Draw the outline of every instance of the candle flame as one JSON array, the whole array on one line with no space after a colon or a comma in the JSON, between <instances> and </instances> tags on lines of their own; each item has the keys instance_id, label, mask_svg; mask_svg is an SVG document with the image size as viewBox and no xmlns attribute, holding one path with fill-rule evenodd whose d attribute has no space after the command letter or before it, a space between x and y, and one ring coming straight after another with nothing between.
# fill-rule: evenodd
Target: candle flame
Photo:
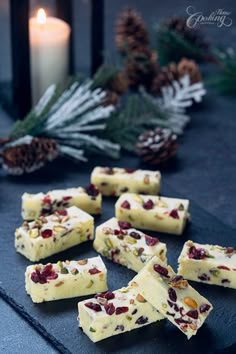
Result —
<instances>
[{"instance_id":1,"label":"candle flame","mask_svg":"<svg viewBox=\"0 0 236 354\"><path fill-rule=\"evenodd\" d=\"M37 13L37 22L40 24L45 24L46 22L46 14L44 9L42 8L40 8Z\"/></svg>"}]
</instances>

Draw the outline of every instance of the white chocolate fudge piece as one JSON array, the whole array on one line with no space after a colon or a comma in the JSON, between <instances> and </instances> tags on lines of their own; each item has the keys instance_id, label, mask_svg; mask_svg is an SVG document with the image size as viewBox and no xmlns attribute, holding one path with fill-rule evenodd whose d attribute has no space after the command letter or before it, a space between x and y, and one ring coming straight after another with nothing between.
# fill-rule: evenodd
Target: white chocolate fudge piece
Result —
<instances>
[{"instance_id":1,"label":"white chocolate fudge piece","mask_svg":"<svg viewBox=\"0 0 236 354\"><path fill-rule=\"evenodd\" d=\"M118 196L126 192L139 193L152 194L156 194L160 192L161 175L159 171L137 170L129 168L107 167L95 167L92 173L91 178L91 182L100 190L103 195L108 196Z\"/></svg>"},{"instance_id":2,"label":"white chocolate fudge piece","mask_svg":"<svg viewBox=\"0 0 236 354\"><path fill-rule=\"evenodd\" d=\"M96 236L93 244L96 251L118 263L137 272L139 272L143 267L154 255L159 256L161 260L166 262L166 244L160 242L157 238L149 236L133 228L130 223L119 221L114 217L96 228Z\"/></svg>"},{"instance_id":3,"label":"white chocolate fudge piece","mask_svg":"<svg viewBox=\"0 0 236 354\"><path fill-rule=\"evenodd\" d=\"M138 273L131 282L134 287L135 285L142 296L171 322L176 326L189 338L197 333L197 330L201 327L209 313L213 308L209 301L198 293L195 289L191 287L185 279L181 275L177 275L170 266L166 266L158 257L153 257L149 263Z\"/></svg>"},{"instance_id":4,"label":"white chocolate fudge piece","mask_svg":"<svg viewBox=\"0 0 236 354\"><path fill-rule=\"evenodd\" d=\"M236 288L236 249L232 247L221 247L223 246L204 244L206 245L199 244L190 240L185 243L178 260L179 264L178 273L182 275L187 279L210 284L220 285L226 287Z\"/></svg>"},{"instance_id":5,"label":"white chocolate fudge piece","mask_svg":"<svg viewBox=\"0 0 236 354\"><path fill-rule=\"evenodd\" d=\"M165 197L146 195L141 195L129 193L122 194L117 201L115 206L116 216L118 220L130 222L133 227L179 235L182 234L189 216L188 210L189 206L189 201L184 199L169 198Z\"/></svg>"},{"instance_id":6,"label":"white chocolate fudge piece","mask_svg":"<svg viewBox=\"0 0 236 354\"><path fill-rule=\"evenodd\" d=\"M50 191L45 194L41 193L34 194L24 193L22 196L22 218L25 220L33 220L41 216L46 216L52 214L54 211L67 208L71 206L76 206L90 214L101 214L101 208L102 198L101 194L95 186L90 185L86 188L79 187L77 188L71 188L63 190L56 190Z\"/></svg>"},{"instance_id":7,"label":"white chocolate fudge piece","mask_svg":"<svg viewBox=\"0 0 236 354\"><path fill-rule=\"evenodd\" d=\"M113 292L109 291L104 294L98 294L93 298L78 303L78 309L79 313L78 320L85 334L94 342L96 342L112 336L138 328L163 319L163 316L138 293L136 289L129 285L127 288L122 288Z\"/></svg>"},{"instance_id":8,"label":"white chocolate fudge piece","mask_svg":"<svg viewBox=\"0 0 236 354\"><path fill-rule=\"evenodd\" d=\"M25 273L25 285L26 291L31 297L33 302L38 303L42 302L88 295L99 292L103 292L107 290L107 270L100 256L91 258L79 260L80 261L68 261L62 262L60 261L55 264L50 263L46 265L39 264L28 266Z\"/></svg>"},{"instance_id":9,"label":"white chocolate fudge piece","mask_svg":"<svg viewBox=\"0 0 236 354\"><path fill-rule=\"evenodd\" d=\"M94 225L93 217L76 207L69 207L71 208L56 211L55 213L47 217L41 217L29 223L25 221L22 226L15 230L15 243L16 251L20 253L30 260L34 262L72 247L86 241L93 239Z\"/></svg>"}]
</instances>

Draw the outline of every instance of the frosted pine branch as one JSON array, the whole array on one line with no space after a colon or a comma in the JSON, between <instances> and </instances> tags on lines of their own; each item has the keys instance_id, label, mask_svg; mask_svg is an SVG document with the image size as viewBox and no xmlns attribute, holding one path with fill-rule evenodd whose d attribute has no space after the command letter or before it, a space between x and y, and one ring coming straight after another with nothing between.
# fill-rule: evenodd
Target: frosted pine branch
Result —
<instances>
[{"instance_id":1,"label":"frosted pine branch","mask_svg":"<svg viewBox=\"0 0 236 354\"><path fill-rule=\"evenodd\" d=\"M35 106L33 110L34 114L38 117L42 114L44 110L55 94L56 90L56 85L54 84L48 87L48 88L40 99L36 106Z\"/></svg>"},{"instance_id":2,"label":"frosted pine branch","mask_svg":"<svg viewBox=\"0 0 236 354\"><path fill-rule=\"evenodd\" d=\"M163 106L167 108L171 106L173 108L183 107L184 108L189 107L195 102L201 102L202 98L206 93L202 82L191 84L189 75L185 75L177 81L173 81L171 86L167 86L162 88L162 98Z\"/></svg>"}]
</instances>

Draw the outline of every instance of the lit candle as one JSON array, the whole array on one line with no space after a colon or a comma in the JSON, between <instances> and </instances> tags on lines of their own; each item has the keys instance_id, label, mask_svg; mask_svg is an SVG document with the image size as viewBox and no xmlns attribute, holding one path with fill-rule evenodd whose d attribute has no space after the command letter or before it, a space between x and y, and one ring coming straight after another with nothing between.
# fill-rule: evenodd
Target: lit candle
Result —
<instances>
[{"instance_id":1,"label":"lit candle","mask_svg":"<svg viewBox=\"0 0 236 354\"><path fill-rule=\"evenodd\" d=\"M59 19L52 17L46 17L46 13L43 9L39 9L36 17L30 18L29 23L30 50L31 72L31 79L32 97L33 103L36 103L41 96L50 84L60 82L65 80L68 74L69 52L69 46L70 26L65 22Z\"/></svg>"}]
</instances>

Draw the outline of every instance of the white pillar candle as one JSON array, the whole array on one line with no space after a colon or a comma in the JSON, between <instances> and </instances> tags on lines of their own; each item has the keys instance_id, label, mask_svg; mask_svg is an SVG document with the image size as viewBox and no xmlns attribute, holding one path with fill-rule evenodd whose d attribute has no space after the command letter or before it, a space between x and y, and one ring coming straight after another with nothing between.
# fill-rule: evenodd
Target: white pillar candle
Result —
<instances>
[{"instance_id":1,"label":"white pillar candle","mask_svg":"<svg viewBox=\"0 0 236 354\"><path fill-rule=\"evenodd\" d=\"M47 87L53 83L58 83L65 80L68 74L69 52L69 46L70 26L65 22L59 19L52 17L46 17L45 11L43 9L39 9L36 17L30 18L29 23L30 50L31 72L31 80L32 98L33 104L35 104L47 88Z\"/></svg>"}]
</instances>

